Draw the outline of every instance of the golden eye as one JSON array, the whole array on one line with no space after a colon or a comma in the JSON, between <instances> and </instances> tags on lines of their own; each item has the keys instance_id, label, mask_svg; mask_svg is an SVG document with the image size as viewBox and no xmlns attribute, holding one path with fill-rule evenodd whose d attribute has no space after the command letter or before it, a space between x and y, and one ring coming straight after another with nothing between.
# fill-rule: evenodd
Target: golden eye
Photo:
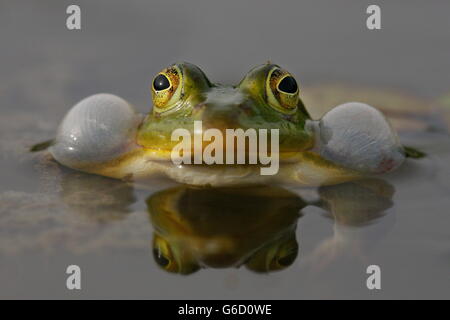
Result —
<instances>
[{"instance_id":1,"label":"golden eye","mask_svg":"<svg viewBox=\"0 0 450 320\"><path fill-rule=\"evenodd\" d=\"M299 89L296 81L294 77L286 71L283 70L275 66L269 73L267 78L266 89L267 99L269 104L275 109L283 113L292 114L296 112L299 99Z\"/></svg>"},{"instance_id":2,"label":"golden eye","mask_svg":"<svg viewBox=\"0 0 450 320\"><path fill-rule=\"evenodd\" d=\"M152 93L152 98L154 107L154 111L158 113L162 113L170 110L177 105L181 95L181 87L182 75L181 70L175 65L161 71L153 80L151 89Z\"/></svg>"}]
</instances>

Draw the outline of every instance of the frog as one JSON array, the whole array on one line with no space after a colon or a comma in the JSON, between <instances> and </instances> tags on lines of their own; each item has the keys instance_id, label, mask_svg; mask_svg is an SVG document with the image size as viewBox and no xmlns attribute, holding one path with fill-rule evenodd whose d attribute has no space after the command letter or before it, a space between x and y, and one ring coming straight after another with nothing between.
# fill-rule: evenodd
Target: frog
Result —
<instances>
[{"instance_id":1,"label":"frog","mask_svg":"<svg viewBox=\"0 0 450 320\"><path fill-rule=\"evenodd\" d=\"M387 173L399 168L407 157L419 158L425 155L414 148L403 146L388 119L376 108L362 102L349 102L338 105L327 112L319 119L313 119L302 101L300 87L294 75L276 64L269 62L253 67L237 85L225 85L211 82L203 71L196 65L186 62L177 62L161 70L151 81L152 111L145 115L141 114L127 101L113 94L103 93L92 95L80 101L70 109L60 124L55 139L35 146L34 150L48 149L54 160L67 167L85 172L128 181L150 181L157 176L163 176L180 183L199 186L227 186L281 183L287 183L303 186L331 185ZM172 138L175 130L182 129L196 136L195 124L200 122L203 133L210 129L226 134L230 130L277 130L278 142L275 155L279 162L279 170L274 175L262 175L260 169L264 164L235 163L231 164L206 163L182 164L173 161L173 150L180 141ZM246 146L243 158L248 159L252 150ZM224 146L222 151L225 155L230 150ZM207 144L200 147L203 152ZM194 158L196 150L191 150Z\"/></svg>"}]
</instances>

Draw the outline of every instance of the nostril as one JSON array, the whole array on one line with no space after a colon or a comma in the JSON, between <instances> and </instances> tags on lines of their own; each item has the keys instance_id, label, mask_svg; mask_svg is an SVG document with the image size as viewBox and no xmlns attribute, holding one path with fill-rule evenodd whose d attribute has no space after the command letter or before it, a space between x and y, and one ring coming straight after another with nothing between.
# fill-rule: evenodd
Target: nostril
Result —
<instances>
[{"instance_id":1,"label":"nostril","mask_svg":"<svg viewBox=\"0 0 450 320\"><path fill-rule=\"evenodd\" d=\"M252 115L253 111L252 113L252 109L248 104L242 103L237 106L239 110L240 110L247 116L248 116Z\"/></svg>"}]
</instances>

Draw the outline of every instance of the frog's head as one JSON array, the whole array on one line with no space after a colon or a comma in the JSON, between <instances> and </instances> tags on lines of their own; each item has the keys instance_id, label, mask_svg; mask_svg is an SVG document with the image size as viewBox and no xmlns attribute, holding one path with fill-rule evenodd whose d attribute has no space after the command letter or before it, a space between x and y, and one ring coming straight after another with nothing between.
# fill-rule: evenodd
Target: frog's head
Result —
<instances>
[{"instance_id":1,"label":"frog's head","mask_svg":"<svg viewBox=\"0 0 450 320\"><path fill-rule=\"evenodd\" d=\"M291 74L274 64L267 63L254 68L246 75L238 85L232 86L213 84L197 66L189 63L176 63L163 70L156 75L151 86L153 105L153 110L145 119L139 130L138 143L146 148L155 149L167 156L178 141L171 141L171 136L173 131L180 128L194 132L194 121L202 121L203 132L208 129L218 129L225 137L226 129L253 129L257 130L262 129L279 129L280 153L303 150L313 145L312 134L305 129L305 121L310 118L299 97L299 88L295 79Z\"/></svg>"}]
</instances>

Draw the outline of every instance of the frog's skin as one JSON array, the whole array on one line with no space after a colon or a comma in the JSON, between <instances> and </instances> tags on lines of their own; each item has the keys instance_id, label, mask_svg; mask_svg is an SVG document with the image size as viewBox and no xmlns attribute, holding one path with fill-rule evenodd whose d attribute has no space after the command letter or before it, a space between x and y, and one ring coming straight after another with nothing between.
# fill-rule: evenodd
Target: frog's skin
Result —
<instances>
[{"instance_id":1,"label":"frog's skin","mask_svg":"<svg viewBox=\"0 0 450 320\"><path fill-rule=\"evenodd\" d=\"M172 273L190 274L202 268L222 268L243 266L255 272L269 272L282 270L290 266L298 257L299 247L296 237L297 222L302 216L302 209L309 205L317 206L325 210L328 216L334 220L337 226L352 226L349 239L345 229L335 237L342 241L356 241L354 228L368 223L384 214L387 209L392 206L393 188L381 179L363 180L332 186L319 187L319 200L308 203L295 193L279 187L269 186L256 186L245 188L195 188L183 185L171 188L152 194L147 200L149 215L155 230L153 237L153 253L155 261L165 270Z\"/></svg>"},{"instance_id":2,"label":"frog's skin","mask_svg":"<svg viewBox=\"0 0 450 320\"><path fill-rule=\"evenodd\" d=\"M292 183L307 186L328 185L356 179L368 175L385 173L399 167L405 158L405 152L395 132L381 113L374 108L361 103L348 103L335 107L319 120L311 120L300 98L300 91L292 75L278 66L269 63L253 68L237 86L228 86L211 83L198 67L188 63L177 63L161 71L155 78L151 87L153 102L153 111L146 116L138 115L127 102L116 96L108 94L98 94L84 99L71 109L61 124L56 138L50 149L51 154L60 163L77 170L120 179L139 180L161 174L180 182L195 185L210 185L217 186L275 182ZM180 141L171 141L171 134L175 129L184 128L193 133L194 120L202 120L204 130L215 127L225 134L225 129L279 129L279 150L280 168L278 174L271 176L261 175L259 165L174 165L171 160L171 150Z\"/></svg>"}]
</instances>

